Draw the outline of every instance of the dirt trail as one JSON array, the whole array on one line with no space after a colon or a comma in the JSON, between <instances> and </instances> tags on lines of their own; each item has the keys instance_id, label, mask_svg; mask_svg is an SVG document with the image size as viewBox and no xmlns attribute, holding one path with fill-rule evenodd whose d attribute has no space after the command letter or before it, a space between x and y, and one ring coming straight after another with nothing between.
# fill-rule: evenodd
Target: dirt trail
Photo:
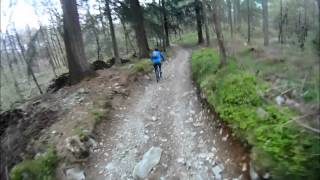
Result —
<instances>
[{"instance_id":1,"label":"dirt trail","mask_svg":"<svg viewBox=\"0 0 320 180\"><path fill-rule=\"evenodd\" d=\"M94 150L86 167L85 171L87 178L91 180L108 179L133 179L132 173L135 166L142 158L144 153L154 146L162 148L162 155L160 161L149 174L148 179L215 179L214 169L218 165L222 171L222 178L234 179L248 179L248 175L246 163L248 158L242 147L232 139L228 133L207 109L201 103L191 79L191 74L188 60L191 54L190 50L175 45L175 57L163 65L163 70L164 78L159 84L153 80L138 91L134 91L122 107L112 113L110 119L100 124L97 131L99 138L99 148Z\"/></svg>"}]
</instances>

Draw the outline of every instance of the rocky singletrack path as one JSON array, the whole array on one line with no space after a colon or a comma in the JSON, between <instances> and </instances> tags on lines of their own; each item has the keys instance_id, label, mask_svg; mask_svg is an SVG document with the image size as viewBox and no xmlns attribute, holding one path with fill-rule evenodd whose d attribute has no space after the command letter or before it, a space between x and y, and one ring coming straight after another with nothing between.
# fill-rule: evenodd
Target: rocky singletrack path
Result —
<instances>
[{"instance_id":1,"label":"rocky singletrack path","mask_svg":"<svg viewBox=\"0 0 320 180\"><path fill-rule=\"evenodd\" d=\"M163 78L158 84L155 79L152 73L152 81L145 84L145 87L133 92L121 107L112 112L109 119L99 124L97 128L98 140L98 148L90 155L90 159L85 168L86 178L91 180L110 179L114 180L125 179L134 179L138 177L136 173L133 172L137 164L145 157L144 163L149 162L156 164L151 166L150 171L143 169L147 166L141 166L142 170L148 171L146 177L139 177L142 179L179 179L183 180L230 179L248 179L248 158L243 147L233 139L229 133L201 102L192 81L189 59L192 50L178 46L173 46L175 56L163 64ZM146 154L151 148L152 154L151 160ZM160 158L159 162L156 160Z\"/></svg>"}]
</instances>

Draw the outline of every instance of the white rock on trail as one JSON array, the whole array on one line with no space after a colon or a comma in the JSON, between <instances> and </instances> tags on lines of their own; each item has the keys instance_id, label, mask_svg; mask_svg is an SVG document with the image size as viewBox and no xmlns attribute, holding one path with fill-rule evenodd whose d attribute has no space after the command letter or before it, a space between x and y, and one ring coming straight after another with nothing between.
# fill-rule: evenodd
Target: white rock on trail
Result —
<instances>
[{"instance_id":1,"label":"white rock on trail","mask_svg":"<svg viewBox=\"0 0 320 180\"><path fill-rule=\"evenodd\" d=\"M252 162L250 162L249 172L251 180L259 180L259 176L255 170L254 166Z\"/></svg>"},{"instance_id":2,"label":"white rock on trail","mask_svg":"<svg viewBox=\"0 0 320 180\"><path fill-rule=\"evenodd\" d=\"M143 156L143 158L135 167L133 171L133 177L136 179L141 179L146 178L149 173L153 167L159 163L161 157L162 149L158 147L151 147Z\"/></svg>"},{"instance_id":3,"label":"white rock on trail","mask_svg":"<svg viewBox=\"0 0 320 180\"><path fill-rule=\"evenodd\" d=\"M221 174L224 169L224 167L221 163L221 165L217 165L212 168L212 171L216 179L221 179L221 177L222 179Z\"/></svg>"},{"instance_id":4,"label":"white rock on trail","mask_svg":"<svg viewBox=\"0 0 320 180\"><path fill-rule=\"evenodd\" d=\"M282 105L285 101L284 97L280 96L277 96L275 99L275 100L278 105Z\"/></svg>"},{"instance_id":5,"label":"white rock on trail","mask_svg":"<svg viewBox=\"0 0 320 180\"><path fill-rule=\"evenodd\" d=\"M84 171L81 170L77 168L70 168L72 169L67 169L66 172L66 176L67 180L85 180L85 176Z\"/></svg>"}]
</instances>

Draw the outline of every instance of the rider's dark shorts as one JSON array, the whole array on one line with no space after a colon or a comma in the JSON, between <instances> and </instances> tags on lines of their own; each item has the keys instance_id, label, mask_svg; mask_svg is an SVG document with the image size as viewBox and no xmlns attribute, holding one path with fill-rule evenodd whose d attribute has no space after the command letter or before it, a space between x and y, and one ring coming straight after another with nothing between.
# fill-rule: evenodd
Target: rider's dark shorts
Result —
<instances>
[{"instance_id":1,"label":"rider's dark shorts","mask_svg":"<svg viewBox=\"0 0 320 180\"><path fill-rule=\"evenodd\" d=\"M155 63L153 64L155 71L157 66L158 66L161 73L161 62L157 63Z\"/></svg>"}]
</instances>

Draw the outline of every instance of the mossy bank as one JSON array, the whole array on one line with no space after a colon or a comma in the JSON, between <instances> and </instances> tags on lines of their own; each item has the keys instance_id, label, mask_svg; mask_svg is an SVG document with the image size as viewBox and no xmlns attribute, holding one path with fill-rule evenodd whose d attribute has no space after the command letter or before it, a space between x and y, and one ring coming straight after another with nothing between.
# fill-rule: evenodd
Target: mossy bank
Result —
<instances>
[{"instance_id":1,"label":"mossy bank","mask_svg":"<svg viewBox=\"0 0 320 180\"><path fill-rule=\"evenodd\" d=\"M319 136L297 126L292 120L297 114L288 108L276 105L272 101L265 98L264 95L269 85L265 82L257 78L238 64L235 58L228 58L227 65L218 70L219 60L219 55L214 49L203 48L193 52L191 60L192 72L194 78L199 88L206 98L209 105L218 113L221 120L226 122L233 132L239 139L250 146L251 154L251 158L257 171L262 174L270 173L272 179L300 179L304 178L313 179L320 179L320 163L319 159L320 151Z\"/></svg>"}]
</instances>

